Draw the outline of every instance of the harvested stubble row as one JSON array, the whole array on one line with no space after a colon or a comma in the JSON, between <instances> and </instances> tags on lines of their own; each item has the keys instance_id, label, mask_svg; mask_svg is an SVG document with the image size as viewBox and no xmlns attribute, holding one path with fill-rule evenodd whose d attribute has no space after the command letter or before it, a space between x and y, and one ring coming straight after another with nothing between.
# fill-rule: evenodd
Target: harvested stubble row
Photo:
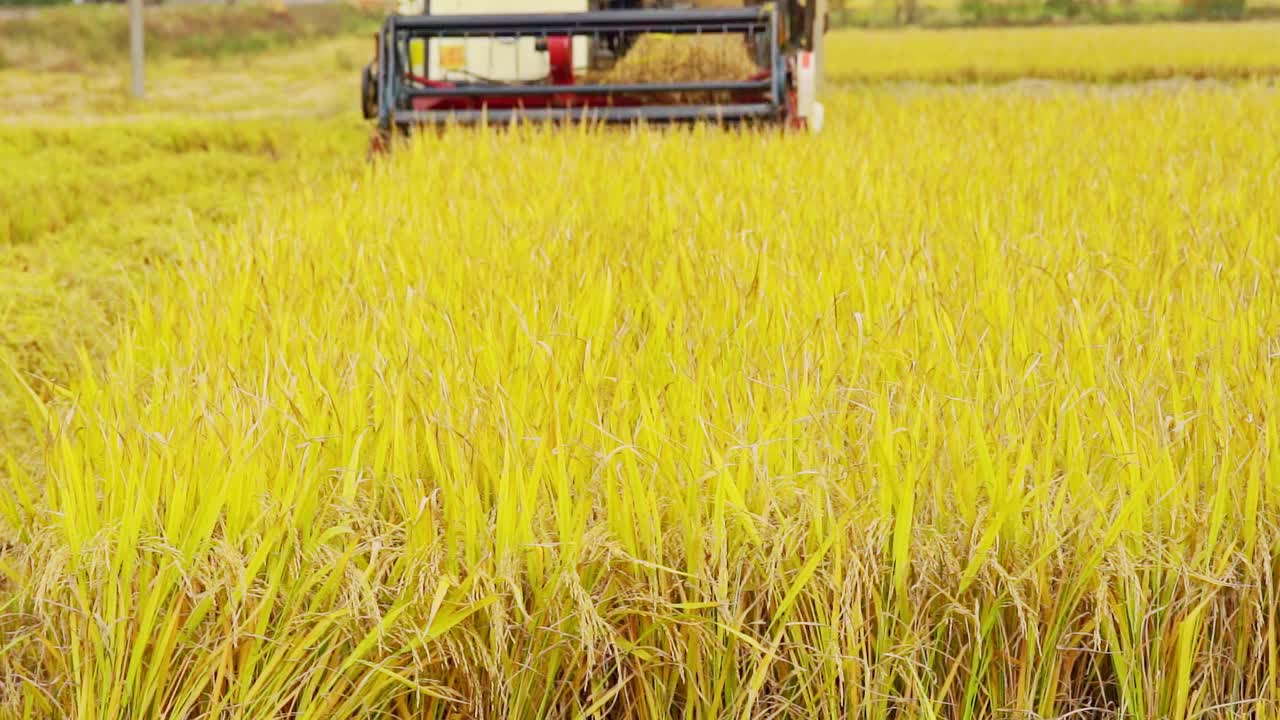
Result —
<instances>
[{"instance_id":1,"label":"harvested stubble row","mask_svg":"<svg viewBox=\"0 0 1280 720\"><path fill-rule=\"evenodd\" d=\"M44 493L0 494L2 517L17 528L0 577L8 594L0 678L13 714L96 717L601 717L987 718L1011 715L1149 718L1270 717L1279 700L1280 284L1280 96L1265 86L1177 93L858 92L832 99L832 121L821 137L713 131L457 130L428 135L384 164L298 193L245 228L196 246L176 276L157 277L113 360L73 384L75 403L52 412Z\"/></svg>"}]
</instances>

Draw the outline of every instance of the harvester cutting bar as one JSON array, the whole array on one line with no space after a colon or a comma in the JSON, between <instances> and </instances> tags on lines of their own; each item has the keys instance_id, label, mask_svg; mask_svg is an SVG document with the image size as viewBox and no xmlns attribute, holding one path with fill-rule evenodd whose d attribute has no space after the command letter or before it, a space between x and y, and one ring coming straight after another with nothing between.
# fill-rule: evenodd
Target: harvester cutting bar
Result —
<instances>
[{"instance_id":1,"label":"harvester cutting bar","mask_svg":"<svg viewBox=\"0 0 1280 720\"><path fill-rule=\"evenodd\" d=\"M771 4L728 9L657 9L528 14L464 15L397 15L388 18L379 37L379 54L366 76L366 113L385 131L423 124L491 122L506 122L516 118L536 121L677 122L708 120L731 122L753 119L783 120L788 114L788 62L781 43L780 13ZM648 56L640 52L628 55L637 41L648 35L736 37L741 40L682 47L701 51L681 55L675 66L654 62L655 68L642 67ZM733 55L736 63L705 56L707 46ZM662 42L649 44L649 51L666 46Z\"/></svg>"},{"instance_id":2,"label":"harvester cutting bar","mask_svg":"<svg viewBox=\"0 0 1280 720\"><path fill-rule=\"evenodd\" d=\"M743 121L772 119L776 117L776 109L771 104L762 104L724 106L704 105L699 106L681 105L614 107L543 108L428 111L411 112L397 117L397 121L422 124L454 122L463 125L472 125L485 122L502 124L517 119L533 121L547 121L564 120L590 122L597 121L618 123L651 122L684 122L709 121L729 124Z\"/></svg>"},{"instance_id":3,"label":"harvester cutting bar","mask_svg":"<svg viewBox=\"0 0 1280 720\"><path fill-rule=\"evenodd\" d=\"M408 97L495 97L549 95L608 95L642 93L670 93L724 91L729 92L766 91L772 88L771 80L731 81L709 82L601 84L567 86L547 85L483 86L411 89L403 94Z\"/></svg>"}]
</instances>

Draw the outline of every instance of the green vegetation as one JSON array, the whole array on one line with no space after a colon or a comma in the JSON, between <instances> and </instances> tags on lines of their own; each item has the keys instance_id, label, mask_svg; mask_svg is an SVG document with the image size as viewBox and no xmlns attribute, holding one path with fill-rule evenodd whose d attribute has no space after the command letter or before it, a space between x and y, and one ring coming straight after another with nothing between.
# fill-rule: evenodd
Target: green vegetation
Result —
<instances>
[{"instance_id":1,"label":"green vegetation","mask_svg":"<svg viewBox=\"0 0 1280 720\"><path fill-rule=\"evenodd\" d=\"M171 58L225 58L314 42L324 39L377 30L384 13L381 7L363 7L341 3L275 8L256 3L240 5L183 5L150 7L147 11L147 51L152 60ZM59 7L0 20L0 68L76 71L92 76L101 70L100 66L124 61L128 46L127 8L118 4Z\"/></svg>"}]
</instances>

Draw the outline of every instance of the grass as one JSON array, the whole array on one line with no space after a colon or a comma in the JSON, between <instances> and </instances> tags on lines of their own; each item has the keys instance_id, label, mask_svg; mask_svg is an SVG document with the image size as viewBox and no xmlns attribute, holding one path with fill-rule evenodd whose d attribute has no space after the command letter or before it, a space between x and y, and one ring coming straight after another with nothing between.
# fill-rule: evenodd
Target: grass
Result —
<instances>
[{"instance_id":1,"label":"grass","mask_svg":"<svg viewBox=\"0 0 1280 720\"><path fill-rule=\"evenodd\" d=\"M828 76L835 82L869 82L891 80L964 83L997 82L1028 78L1092 82L1127 82L1171 78L1245 79L1280 75L1280 21L1237 24L1190 23L1135 26L1099 26L945 30L902 29L896 30L840 30L829 36Z\"/></svg>"},{"instance_id":2,"label":"grass","mask_svg":"<svg viewBox=\"0 0 1280 720\"><path fill-rule=\"evenodd\" d=\"M20 70L0 71L0 122L65 125L69 122L98 122L104 117L117 119L179 119L198 115L207 119L253 119L303 117L358 117L359 70L371 55L371 44L366 37L341 37L263 54L216 58L174 58L150 63L147 68L147 96L141 103L128 96L128 66L109 65L94 73Z\"/></svg>"},{"instance_id":3,"label":"grass","mask_svg":"<svg viewBox=\"0 0 1280 720\"><path fill-rule=\"evenodd\" d=\"M335 3L282 7L250 3L233 5L179 5L148 8L146 16L146 48L150 59L188 58L221 59L255 54L357 34L370 36L378 29L385 11L380 7ZM104 66L127 62L129 16L123 3L41 9L35 13L0 19L0 31L5 39L0 45L0 69L39 71L75 71L95 78Z\"/></svg>"},{"instance_id":4,"label":"grass","mask_svg":"<svg viewBox=\"0 0 1280 720\"><path fill-rule=\"evenodd\" d=\"M984 718L1004 714L1143 718L1274 717L1280 705L1276 515L1280 221L1271 194L1280 179L1280 96L1265 84L1145 92L857 89L832 96L829 131L819 137L720 132L456 131L425 137L387 163L334 174L323 157L299 171L314 178L144 280L114 354L67 379L62 402L31 407L47 436L44 480L17 478L0 500L12 536L3 561L7 639L0 674L12 717L747 717Z\"/></svg>"}]
</instances>

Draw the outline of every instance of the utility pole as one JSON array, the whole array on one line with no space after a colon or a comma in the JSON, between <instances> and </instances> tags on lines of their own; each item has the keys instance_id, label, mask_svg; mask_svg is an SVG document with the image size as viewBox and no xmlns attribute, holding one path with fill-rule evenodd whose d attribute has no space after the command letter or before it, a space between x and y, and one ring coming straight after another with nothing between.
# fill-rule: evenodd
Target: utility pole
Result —
<instances>
[{"instance_id":1,"label":"utility pole","mask_svg":"<svg viewBox=\"0 0 1280 720\"><path fill-rule=\"evenodd\" d=\"M815 3L813 50L816 71L815 75L817 80L816 89L820 92L823 88L825 73L825 35L828 29L829 15L829 5L828 0L809 0Z\"/></svg>"},{"instance_id":2,"label":"utility pole","mask_svg":"<svg viewBox=\"0 0 1280 720\"><path fill-rule=\"evenodd\" d=\"M144 36L143 13L143 0L128 0L130 27L131 96L139 100L144 97Z\"/></svg>"}]
</instances>

